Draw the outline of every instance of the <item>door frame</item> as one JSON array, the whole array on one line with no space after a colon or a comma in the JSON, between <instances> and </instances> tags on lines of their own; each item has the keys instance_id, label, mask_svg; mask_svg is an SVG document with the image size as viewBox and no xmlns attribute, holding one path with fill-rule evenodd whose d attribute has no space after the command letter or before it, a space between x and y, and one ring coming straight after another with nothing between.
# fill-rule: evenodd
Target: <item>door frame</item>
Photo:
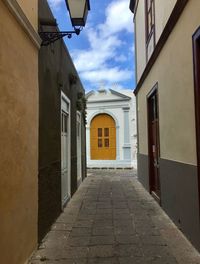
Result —
<instances>
[{"instance_id":1,"label":"door frame","mask_svg":"<svg viewBox=\"0 0 200 264\"><path fill-rule=\"evenodd\" d=\"M79 186L83 179L82 178L82 116L80 111L76 111L76 123L77 121L76 126L78 123L77 115L78 116L80 117L80 123L79 121L80 127L79 135L80 139L80 149L78 152L78 132L77 135L76 139L77 141L77 173L78 171L78 156L80 153L80 178L78 178L78 172L77 175L77 185Z\"/></svg>"},{"instance_id":2,"label":"door frame","mask_svg":"<svg viewBox=\"0 0 200 264\"><path fill-rule=\"evenodd\" d=\"M161 193L160 194L160 197L155 194L154 191L152 194L153 186L153 173L154 175L152 164L153 161L150 152L151 154L151 148L152 146L151 142L151 137L152 131L151 133L150 115L150 108L149 101L151 97L155 94L157 94L157 108L158 126L157 134L158 136L158 162L160 158L160 149L159 124L159 109L158 90L158 82L157 82L150 91L147 95L147 120L148 138L148 150L149 168L149 191L157 202L160 204L161 204ZM158 166L158 176L160 180L160 173L159 164ZM161 186L160 187L160 192L161 192Z\"/></svg>"},{"instance_id":3,"label":"door frame","mask_svg":"<svg viewBox=\"0 0 200 264\"><path fill-rule=\"evenodd\" d=\"M61 122L60 120L61 127L60 125L61 147L61 208L63 211L63 209L70 198L71 196L71 103L69 98L61 91L61 98L60 117ZM68 154L69 152L68 159L68 188L69 196L66 201L65 200L63 204L62 197L62 130L62 110L63 112L62 105L62 101L64 101L69 105L69 109L68 114L69 114L68 123L69 132L68 147Z\"/></svg>"},{"instance_id":4,"label":"door frame","mask_svg":"<svg viewBox=\"0 0 200 264\"><path fill-rule=\"evenodd\" d=\"M92 118L90 124L90 158L93 162L94 160L97 161L116 161L117 159L117 131L116 122L112 115L102 112L104 113L99 113ZM115 158L113 159L96 158L92 157L92 135L91 131L92 127L92 124L94 121L98 116L107 116L112 120L114 124L115 134L114 138L115 136ZM98 127L101 128L102 128L102 143L103 141L102 149L99 149L102 151L103 148L105 151L104 141L105 137L104 135L104 131L102 127ZM108 136L109 140L109 142L112 142L110 141L111 135L110 131ZM100 137L97 137L97 141L98 143L98 138ZM110 148L110 144L109 145L108 149Z\"/></svg>"},{"instance_id":5,"label":"door frame","mask_svg":"<svg viewBox=\"0 0 200 264\"><path fill-rule=\"evenodd\" d=\"M197 163L198 183L198 188L199 202L200 204L200 26L193 35L192 37L193 51L193 65L194 85L194 90L195 110L195 117L196 135L196 143Z\"/></svg>"}]
</instances>

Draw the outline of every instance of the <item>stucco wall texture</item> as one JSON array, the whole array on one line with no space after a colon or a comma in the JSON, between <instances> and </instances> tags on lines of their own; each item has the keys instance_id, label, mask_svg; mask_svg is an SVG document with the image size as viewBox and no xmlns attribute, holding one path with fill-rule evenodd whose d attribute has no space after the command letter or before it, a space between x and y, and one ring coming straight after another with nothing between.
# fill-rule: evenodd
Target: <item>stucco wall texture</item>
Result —
<instances>
[{"instance_id":1,"label":"stucco wall texture","mask_svg":"<svg viewBox=\"0 0 200 264\"><path fill-rule=\"evenodd\" d=\"M70 101L71 123L70 132L71 130L71 149L69 154L70 156L71 170L70 174L71 182L71 195L73 195L77 188L77 135L76 118L78 93L85 93L82 85L72 61L72 60L63 40L60 40L47 47L41 47L39 54L39 183L39 199L38 222L38 237L40 241L48 231L55 220L61 212L62 203L61 202L61 91L65 94ZM46 0L40 0L39 5L39 21L43 19L54 19ZM82 122L82 178L84 179L86 175L85 132L84 122ZM70 73L77 77L77 84L70 85L69 78Z\"/></svg>"},{"instance_id":2,"label":"stucco wall texture","mask_svg":"<svg viewBox=\"0 0 200 264\"><path fill-rule=\"evenodd\" d=\"M29 21L36 30L37 30L38 22L38 0L33 0L29 1L25 0L17 0L18 3L22 9Z\"/></svg>"},{"instance_id":3,"label":"stucco wall texture","mask_svg":"<svg viewBox=\"0 0 200 264\"><path fill-rule=\"evenodd\" d=\"M182 162L187 164L196 165L195 115L194 110L194 95L193 72L192 49L192 36L193 34L199 26L200 22L198 11L200 8L200 2L197 0L193 0L188 2L188 3L174 29L156 61L137 96L138 102L138 115L139 153L146 154L148 153L147 134L147 107L146 96L156 83L158 82L159 103L160 147L160 152L161 158L171 160Z\"/></svg>"},{"instance_id":4,"label":"stucco wall texture","mask_svg":"<svg viewBox=\"0 0 200 264\"><path fill-rule=\"evenodd\" d=\"M8 10L1 0L0 3L0 29L1 33L0 50L0 134L0 214L0 248L1 254L0 263L19 264L24 263L33 251L37 243L37 205L38 201L37 197L38 149L38 51L32 43L14 17Z\"/></svg>"},{"instance_id":5,"label":"stucco wall texture","mask_svg":"<svg viewBox=\"0 0 200 264\"><path fill-rule=\"evenodd\" d=\"M136 76L138 82L145 68L146 64L146 38L145 33L146 35L145 14L145 1L143 1L139 0L138 4L135 17L136 23L135 28L135 32L137 36L136 41L136 49L137 71ZM177 1L178 0L155 0L155 31L156 43L157 43L161 35L170 15Z\"/></svg>"}]
</instances>

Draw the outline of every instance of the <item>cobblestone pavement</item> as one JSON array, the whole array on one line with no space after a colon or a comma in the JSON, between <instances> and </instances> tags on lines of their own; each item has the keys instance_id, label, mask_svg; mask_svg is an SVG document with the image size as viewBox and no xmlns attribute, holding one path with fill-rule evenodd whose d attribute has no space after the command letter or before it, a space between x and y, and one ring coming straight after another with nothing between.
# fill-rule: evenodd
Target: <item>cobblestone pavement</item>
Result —
<instances>
[{"instance_id":1,"label":"cobblestone pavement","mask_svg":"<svg viewBox=\"0 0 200 264\"><path fill-rule=\"evenodd\" d=\"M43 241L39 249L34 255L29 263L34 264L44 263L51 264L99 264L174 264L195 264L200 263L200 256L196 251L164 213L150 195L146 192L138 181L134 172L127 170L116 170L110 171L106 170L96 171L88 171L88 176L82 184L65 209Z\"/></svg>"}]
</instances>

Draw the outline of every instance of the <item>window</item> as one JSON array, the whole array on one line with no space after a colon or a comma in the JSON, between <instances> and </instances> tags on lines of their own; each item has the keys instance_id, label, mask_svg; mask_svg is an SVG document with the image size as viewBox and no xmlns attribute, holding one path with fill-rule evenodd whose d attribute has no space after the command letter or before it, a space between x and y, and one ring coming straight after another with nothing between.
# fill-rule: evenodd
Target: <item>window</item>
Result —
<instances>
[{"instance_id":1,"label":"window","mask_svg":"<svg viewBox=\"0 0 200 264\"><path fill-rule=\"evenodd\" d=\"M102 128L98 128L98 137L102 137Z\"/></svg>"},{"instance_id":2,"label":"window","mask_svg":"<svg viewBox=\"0 0 200 264\"><path fill-rule=\"evenodd\" d=\"M68 133L68 114L63 111L62 112L62 125L61 123L62 127L63 128L61 128L63 133Z\"/></svg>"},{"instance_id":3,"label":"window","mask_svg":"<svg viewBox=\"0 0 200 264\"><path fill-rule=\"evenodd\" d=\"M104 143L105 145L105 147L109 147L109 139L105 139Z\"/></svg>"},{"instance_id":4,"label":"window","mask_svg":"<svg viewBox=\"0 0 200 264\"><path fill-rule=\"evenodd\" d=\"M78 111L77 113L77 137L80 137L81 135L81 115Z\"/></svg>"},{"instance_id":5,"label":"window","mask_svg":"<svg viewBox=\"0 0 200 264\"><path fill-rule=\"evenodd\" d=\"M98 147L101 148L102 146L102 139L98 139Z\"/></svg>"},{"instance_id":6,"label":"window","mask_svg":"<svg viewBox=\"0 0 200 264\"><path fill-rule=\"evenodd\" d=\"M104 135L105 137L109 137L109 128L104 128Z\"/></svg>"},{"instance_id":7,"label":"window","mask_svg":"<svg viewBox=\"0 0 200 264\"><path fill-rule=\"evenodd\" d=\"M155 17L154 13L155 9L155 5L154 0L146 0L146 42L148 43L150 40L152 36L153 34L154 36L155 26Z\"/></svg>"},{"instance_id":8,"label":"window","mask_svg":"<svg viewBox=\"0 0 200 264\"><path fill-rule=\"evenodd\" d=\"M81 136L80 135L80 124L81 123L77 122L77 137Z\"/></svg>"}]
</instances>

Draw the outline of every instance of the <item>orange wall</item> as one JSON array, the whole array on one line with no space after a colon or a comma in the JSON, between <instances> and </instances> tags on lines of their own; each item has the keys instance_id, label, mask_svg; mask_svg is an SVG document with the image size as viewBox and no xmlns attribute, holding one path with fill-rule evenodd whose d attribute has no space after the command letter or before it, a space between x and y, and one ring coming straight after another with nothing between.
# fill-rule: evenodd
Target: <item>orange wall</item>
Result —
<instances>
[{"instance_id":1,"label":"orange wall","mask_svg":"<svg viewBox=\"0 0 200 264\"><path fill-rule=\"evenodd\" d=\"M38 0L17 0L18 3L29 20L33 27L37 30L38 20Z\"/></svg>"},{"instance_id":2,"label":"orange wall","mask_svg":"<svg viewBox=\"0 0 200 264\"><path fill-rule=\"evenodd\" d=\"M20 264L24 263L36 247L37 243L37 215L38 193L37 187L38 163L38 51L12 14L8 10L1 0L0 3L0 26L1 30L0 53L0 250L1 254L0 259L0 263L5 264Z\"/></svg>"}]
</instances>

